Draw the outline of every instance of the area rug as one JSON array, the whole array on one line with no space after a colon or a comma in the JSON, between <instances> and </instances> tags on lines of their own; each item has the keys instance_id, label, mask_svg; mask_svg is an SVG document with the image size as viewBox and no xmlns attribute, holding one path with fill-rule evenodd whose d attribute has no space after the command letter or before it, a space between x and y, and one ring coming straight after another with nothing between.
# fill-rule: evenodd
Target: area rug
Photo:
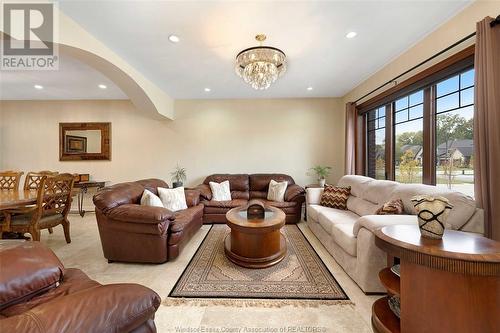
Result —
<instances>
[{"instance_id":1,"label":"area rug","mask_svg":"<svg viewBox=\"0 0 500 333\"><path fill-rule=\"evenodd\" d=\"M262 269L251 269L240 267L226 258L224 251L224 238L231 230L225 225L213 225L210 231L172 290L169 297L180 298L191 298L204 299L208 298L225 299L242 299L305 300L316 300L320 301L333 300L348 300L348 297L296 225L286 225L282 230L287 242L287 255L281 262L271 267Z\"/></svg>"}]
</instances>

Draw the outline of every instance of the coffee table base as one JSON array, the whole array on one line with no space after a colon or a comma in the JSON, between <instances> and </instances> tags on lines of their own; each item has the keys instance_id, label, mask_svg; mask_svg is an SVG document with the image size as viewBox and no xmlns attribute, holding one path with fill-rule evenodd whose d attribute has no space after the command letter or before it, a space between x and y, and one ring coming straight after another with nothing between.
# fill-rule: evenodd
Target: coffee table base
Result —
<instances>
[{"instance_id":1,"label":"coffee table base","mask_svg":"<svg viewBox=\"0 0 500 333\"><path fill-rule=\"evenodd\" d=\"M264 257L251 258L247 257L241 256L233 252L231 246L231 234L226 235L224 242L225 246L225 253L228 259L234 263L240 266L247 268L264 268L272 266L280 262L285 257L287 250L286 245L286 241L283 235L280 232L280 247L279 251L268 256Z\"/></svg>"}]
</instances>

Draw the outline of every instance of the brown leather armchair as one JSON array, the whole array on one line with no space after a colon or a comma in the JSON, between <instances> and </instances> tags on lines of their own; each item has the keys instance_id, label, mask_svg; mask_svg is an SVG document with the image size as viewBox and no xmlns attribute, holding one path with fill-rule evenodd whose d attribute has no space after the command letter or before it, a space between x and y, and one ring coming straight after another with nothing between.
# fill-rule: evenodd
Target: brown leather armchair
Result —
<instances>
[{"instance_id":1,"label":"brown leather armchair","mask_svg":"<svg viewBox=\"0 0 500 333\"><path fill-rule=\"evenodd\" d=\"M93 199L96 209L96 215L104 256L111 262L116 261L150 263L162 263L175 258L179 255L180 250L185 243L202 225L203 206L199 202L199 190L185 190L188 209L176 212L172 212L162 207L140 206L140 200L143 192L146 188L157 195L157 187L169 187L164 181L157 179L147 179L134 182L117 184L103 189L96 194Z\"/></svg>"},{"instance_id":2,"label":"brown leather armchair","mask_svg":"<svg viewBox=\"0 0 500 333\"><path fill-rule=\"evenodd\" d=\"M285 212L286 216L286 223L296 223L300 221L302 205L305 200L305 190L294 182L293 178L284 174L215 174L207 177L202 184L199 185L195 188L200 191L201 202L204 206L204 212L203 219L204 223L227 223L225 215L230 209L247 204L249 200L254 199L262 200L264 204L279 208ZM219 183L226 180L229 180L232 201L212 201L212 193L209 186L209 182L215 182ZM267 201L267 196L269 184L271 180L288 182L288 186L285 195L284 202Z\"/></svg>"},{"instance_id":3,"label":"brown leather armchair","mask_svg":"<svg viewBox=\"0 0 500 333\"><path fill-rule=\"evenodd\" d=\"M160 298L153 290L137 284L115 284L103 285L91 279L79 269L70 268L66 269L52 251L41 243L10 240L0 242L0 332L35 333L83 332L147 332L152 333L156 332L154 316L161 302Z\"/></svg>"}]
</instances>

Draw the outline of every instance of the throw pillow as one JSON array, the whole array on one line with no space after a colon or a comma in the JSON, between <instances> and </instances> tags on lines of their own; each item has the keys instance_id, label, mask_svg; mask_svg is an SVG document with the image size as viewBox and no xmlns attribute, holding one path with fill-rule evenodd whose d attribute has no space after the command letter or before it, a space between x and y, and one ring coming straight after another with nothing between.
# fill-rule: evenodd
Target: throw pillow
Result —
<instances>
[{"instance_id":1,"label":"throw pillow","mask_svg":"<svg viewBox=\"0 0 500 333\"><path fill-rule=\"evenodd\" d=\"M394 199L385 203L376 211L376 215L398 215L403 213L404 209L404 205L402 200L400 199Z\"/></svg>"},{"instance_id":2,"label":"throw pillow","mask_svg":"<svg viewBox=\"0 0 500 333\"><path fill-rule=\"evenodd\" d=\"M140 205L145 206L147 206L164 207L162 202L160 198L149 190L145 189L143 193L140 201Z\"/></svg>"},{"instance_id":3,"label":"throw pillow","mask_svg":"<svg viewBox=\"0 0 500 333\"><path fill-rule=\"evenodd\" d=\"M168 209L173 212L185 209L187 209L186 199L185 196L184 187L179 187L171 189L158 187L158 191L159 195L164 207Z\"/></svg>"},{"instance_id":4,"label":"throw pillow","mask_svg":"<svg viewBox=\"0 0 500 333\"><path fill-rule=\"evenodd\" d=\"M279 182L274 181L276 180L271 180L269 184L268 192L267 196L267 200L273 201L282 202L284 201L284 197L287 187L288 183L287 181Z\"/></svg>"},{"instance_id":5,"label":"throw pillow","mask_svg":"<svg viewBox=\"0 0 500 333\"><path fill-rule=\"evenodd\" d=\"M321 196L320 205L322 206L345 210L347 209L347 201L350 194L351 186L345 187L340 187L328 185L325 185L323 193Z\"/></svg>"},{"instance_id":6,"label":"throw pillow","mask_svg":"<svg viewBox=\"0 0 500 333\"><path fill-rule=\"evenodd\" d=\"M228 180L227 180L220 183L213 182L209 182L209 185L211 189L212 193L212 200L215 201L228 201L232 200L231 198L230 185Z\"/></svg>"}]
</instances>

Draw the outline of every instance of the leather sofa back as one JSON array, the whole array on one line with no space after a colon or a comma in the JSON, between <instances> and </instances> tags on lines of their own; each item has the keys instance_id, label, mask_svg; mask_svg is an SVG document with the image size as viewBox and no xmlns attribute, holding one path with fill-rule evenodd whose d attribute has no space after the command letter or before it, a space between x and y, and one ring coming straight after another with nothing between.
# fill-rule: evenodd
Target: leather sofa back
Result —
<instances>
[{"instance_id":1,"label":"leather sofa back","mask_svg":"<svg viewBox=\"0 0 500 333\"><path fill-rule=\"evenodd\" d=\"M145 188L157 195L157 187L163 187L168 188L168 184L159 179L145 179L133 182L122 183L107 187L97 193L93 198L95 206L100 210L105 213L114 208L126 204L132 204L139 203L141 197Z\"/></svg>"},{"instance_id":2,"label":"leather sofa back","mask_svg":"<svg viewBox=\"0 0 500 333\"><path fill-rule=\"evenodd\" d=\"M244 199L249 200L249 179L247 174L214 174L205 178L203 184L209 185L209 182L213 182L220 183L224 181L228 180L230 184L231 196L234 199Z\"/></svg>"},{"instance_id":3,"label":"leather sofa back","mask_svg":"<svg viewBox=\"0 0 500 333\"><path fill-rule=\"evenodd\" d=\"M253 174L249 176L250 186L250 198L254 199L255 198L259 198L263 199L267 198L268 190L270 181L274 180L278 182L287 181L289 186L295 184L293 178L287 175L283 174Z\"/></svg>"}]
</instances>

